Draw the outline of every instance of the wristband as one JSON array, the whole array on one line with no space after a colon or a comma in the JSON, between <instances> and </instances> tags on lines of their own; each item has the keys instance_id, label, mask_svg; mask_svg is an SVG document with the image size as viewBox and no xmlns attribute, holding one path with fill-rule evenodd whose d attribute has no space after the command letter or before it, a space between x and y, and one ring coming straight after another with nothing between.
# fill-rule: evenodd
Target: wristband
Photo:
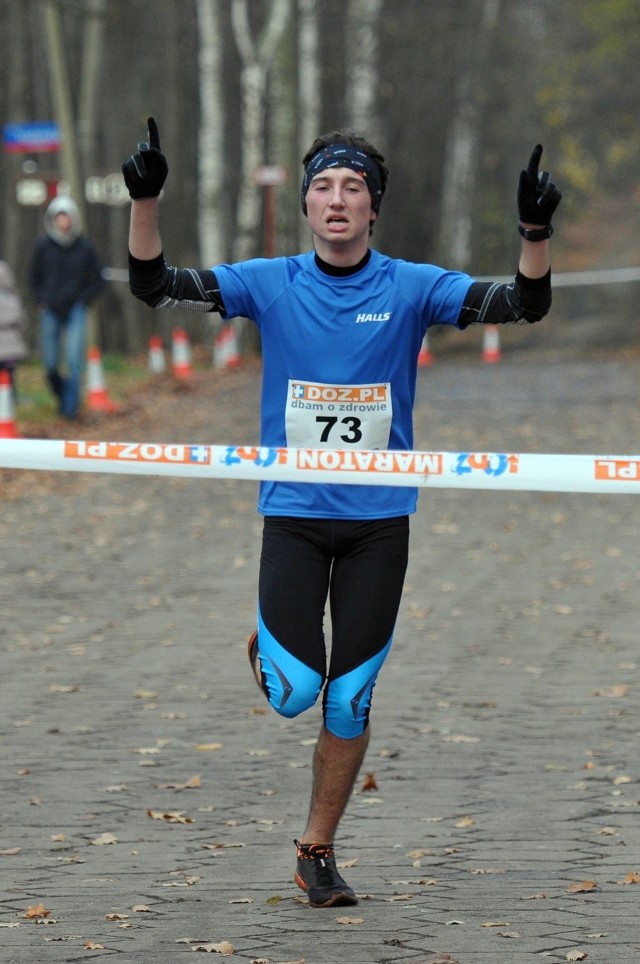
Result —
<instances>
[{"instance_id":1,"label":"wristband","mask_svg":"<svg viewBox=\"0 0 640 964\"><path fill-rule=\"evenodd\" d=\"M553 233L553 228L550 223L542 228L536 229L528 229L519 224L519 232L521 237L530 242L537 242L549 239Z\"/></svg>"}]
</instances>

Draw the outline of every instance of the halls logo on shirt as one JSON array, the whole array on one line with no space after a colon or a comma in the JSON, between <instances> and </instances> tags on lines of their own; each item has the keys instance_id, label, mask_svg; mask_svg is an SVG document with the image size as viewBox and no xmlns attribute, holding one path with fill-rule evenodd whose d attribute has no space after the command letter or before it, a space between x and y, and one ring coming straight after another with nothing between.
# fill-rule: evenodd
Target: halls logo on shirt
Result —
<instances>
[{"instance_id":1,"label":"halls logo on shirt","mask_svg":"<svg viewBox=\"0 0 640 964\"><path fill-rule=\"evenodd\" d=\"M379 313L360 313L356 315L356 324L371 322L385 322L390 320L392 316L392 312L390 311Z\"/></svg>"}]
</instances>

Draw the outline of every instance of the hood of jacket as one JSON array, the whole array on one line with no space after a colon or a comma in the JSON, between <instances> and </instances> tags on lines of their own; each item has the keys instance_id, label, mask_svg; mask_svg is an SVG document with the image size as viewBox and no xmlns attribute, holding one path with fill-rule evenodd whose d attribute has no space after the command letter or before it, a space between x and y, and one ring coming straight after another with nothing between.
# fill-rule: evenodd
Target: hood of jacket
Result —
<instances>
[{"instance_id":1,"label":"hood of jacket","mask_svg":"<svg viewBox=\"0 0 640 964\"><path fill-rule=\"evenodd\" d=\"M69 247L81 234L79 212L77 206L71 197L60 195L53 199L47 208L44 217L44 225L46 233L55 241L63 247ZM55 221L56 216L61 212L68 213L72 223L70 231L66 232L60 231Z\"/></svg>"}]
</instances>

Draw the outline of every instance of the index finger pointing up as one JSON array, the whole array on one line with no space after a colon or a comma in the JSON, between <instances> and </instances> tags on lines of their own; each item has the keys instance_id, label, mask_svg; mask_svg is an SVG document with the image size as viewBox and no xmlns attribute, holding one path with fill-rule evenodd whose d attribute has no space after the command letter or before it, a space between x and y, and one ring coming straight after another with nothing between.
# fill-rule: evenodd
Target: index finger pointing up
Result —
<instances>
[{"instance_id":1,"label":"index finger pointing up","mask_svg":"<svg viewBox=\"0 0 640 964\"><path fill-rule=\"evenodd\" d=\"M542 144L537 144L533 150L528 164L527 173L530 178L537 181L538 173L538 169L543 149Z\"/></svg>"},{"instance_id":2,"label":"index finger pointing up","mask_svg":"<svg viewBox=\"0 0 640 964\"><path fill-rule=\"evenodd\" d=\"M148 137L149 147L153 149L160 150L160 140L157 125L153 117L149 117L147 122L148 126Z\"/></svg>"}]
</instances>

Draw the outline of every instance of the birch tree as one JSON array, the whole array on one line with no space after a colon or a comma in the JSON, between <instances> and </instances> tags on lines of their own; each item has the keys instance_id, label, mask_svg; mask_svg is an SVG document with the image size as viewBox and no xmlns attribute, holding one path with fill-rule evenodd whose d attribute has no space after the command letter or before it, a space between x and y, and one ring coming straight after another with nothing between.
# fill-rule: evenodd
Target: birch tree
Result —
<instances>
[{"instance_id":1,"label":"birch tree","mask_svg":"<svg viewBox=\"0 0 640 964\"><path fill-rule=\"evenodd\" d=\"M298 55L298 103L297 107L298 121L297 154L300 161L319 132L321 111L318 6L317 0L298 0L298 29L297 33ZM306 220L300 211L298 219L298 248L302 243L302 236L308 232Z\"/></svg>"},{"instance_id":2,"label":"birch tree","mask_svg":"<svg viewBox=\"0 0 640 964\"><path fill-rule=\"evenodd\" d=\"M346 101L349 111L348 119L350 126L378 146L380 135L380 125L377 107L379 80L378 30L382 6L382 0L349 0L347 11L347 96Z\"/></svg>"},{"instance_id":3,"label":"birch tree","mask_svg":"<svg viewBox=\"0 0 640 964\"><path fill-rule=\"evenodd\" d=\"M470 31L467 40L473 43L473 56L459 64L458 82L455 94L455 115L449 134L444 165L440 236L440 253L445 262L460 270L469 269L471 258L472 216L476 184L476 175L481 127L485 78L490 76L489 65L492 38L500 16L501 0L482 0L480 23ZM467 43L462 42L462 48L467 49Z\"/></svg>"},{"instance_id":4,"label":"birch tree","mask_svg":"<svg viewBox=\"0 0 640 964\"><path fill-rule=\"evenodd\" d=\"M265 22L257 38L253 37L249 16L249 0L232 0L231 12L233 32L241 59L242 116L241 120L242 142L242 177L238 199L233 260L244 260L254 255L261 208L259 190L254 181L255 170L264 162L265 120L265 107L268 76L279 43L288 23L291 4L290 0L270 0Z\"/></svg>"},{"instance_id":5,"label":"birch tree","mask_svg":"<svg viewBox=\"0 0 640 964\"><path fill-rule=\"evenodd\" d=\"M225 260L226 255L223 232L223 222L221 198L224 185L224 106L222 92L222 44L220 14L220 0L197 0L198 33L199 43L198 56L200 103L200 122L198 152L198 235L200 263L211 267Z\"/></svg>"},{"instance_id":6,"label":"birch tree","mask_svg":"<svg viewBox=\"0 0 640 964\"><path fill-rule=\"evenodd\" d=\"M298 0L298 32L297 36L298 48L298 152L301 159L319 132L321 106L320 89L319 35L317 0Z\"/></svg>"}]
</instances>

